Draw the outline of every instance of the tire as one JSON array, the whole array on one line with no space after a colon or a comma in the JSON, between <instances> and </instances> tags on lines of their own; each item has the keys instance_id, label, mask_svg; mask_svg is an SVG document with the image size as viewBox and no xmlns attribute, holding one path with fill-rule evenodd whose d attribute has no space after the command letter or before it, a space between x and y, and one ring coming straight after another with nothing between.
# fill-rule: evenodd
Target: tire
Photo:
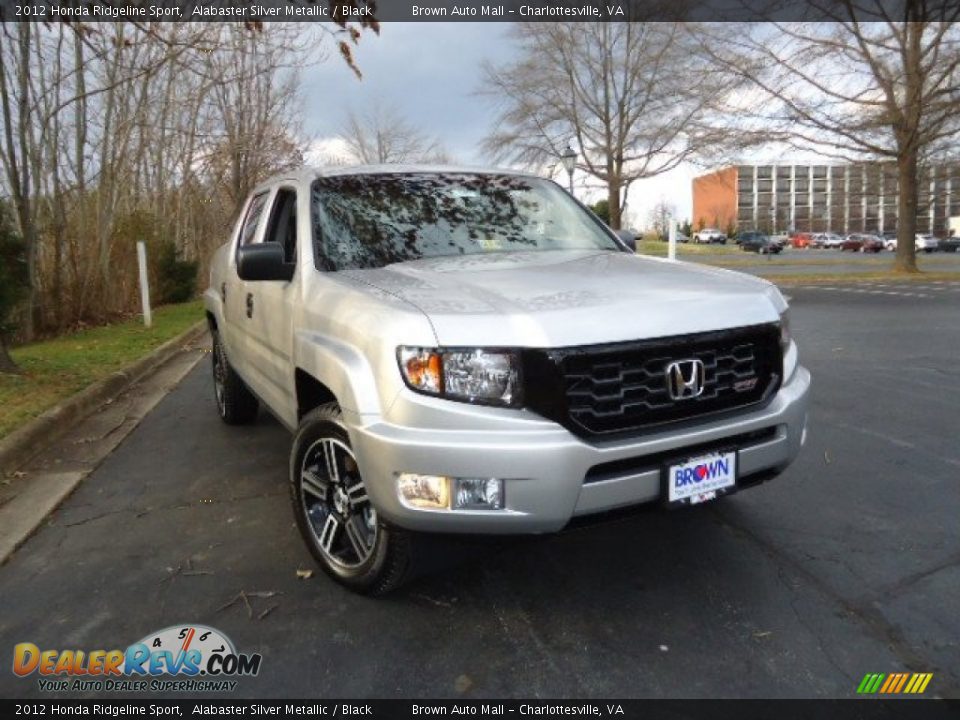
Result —
<instances>
[{"instance_id":1,"label":"tire","mask_svg":"<svg viewBox=\"0 0 960 720\"><path fill-rule=\"evenodd\" d=\"M227 425L238 425L249 424L255 420L259 409L259 402L246 386L243 381L229 363L218 332L213 332L212 366L215 394L219 416Z\"/></svg>"},{"instance_id":2,"label":"tire","mask_svg":"<svg viewBox=\"0 0 960 720\"><path fill-rule=\"evenodd\" d=\"M339 408L334 402L316 408L303 418L293 443L289 468L289 491L297 526L309 550L323 570L338 583L359 594L380 595L400 587L412 575L414 535L389 524L379 517L368 496L357 466Z\"/></svg>"}]
</instances>

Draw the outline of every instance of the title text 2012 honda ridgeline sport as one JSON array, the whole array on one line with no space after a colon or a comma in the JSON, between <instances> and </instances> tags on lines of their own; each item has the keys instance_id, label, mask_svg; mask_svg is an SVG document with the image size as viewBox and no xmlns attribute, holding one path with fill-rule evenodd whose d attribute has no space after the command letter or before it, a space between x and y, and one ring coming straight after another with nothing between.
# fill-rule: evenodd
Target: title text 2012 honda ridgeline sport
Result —
<instances>
[{"instance_id":1,"label":"title text 2012 honda ridgeline sport","mask_svg":"<svg viewBox=\"0 0 960 720\"><path fill-rule=\"evenodd\" d=\"M805 439L810 374L798 364L797 348L790 337L786 302L776 288L765 281L718 269L637 256L612 232L553 182L535 176L504 171L389 166L304 171L274 178L251 193L228 243L215 252L205 303L214 343L213 370L219 414L229 424L252 421L261 403L296 434L289 463L290 491L297 522L312 553L329 574L355 591L381 592L400 584L412 561L414 532L505 534L557 532L575 517L653 501L674 505L704 502L775 476L796 457Z\"/></svg>"}]
</instances>

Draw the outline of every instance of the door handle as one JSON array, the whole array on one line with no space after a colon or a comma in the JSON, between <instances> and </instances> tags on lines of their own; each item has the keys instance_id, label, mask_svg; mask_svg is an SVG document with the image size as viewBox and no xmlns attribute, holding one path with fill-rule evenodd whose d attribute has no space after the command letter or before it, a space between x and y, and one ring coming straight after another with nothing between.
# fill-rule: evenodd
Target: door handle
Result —
<instances>
[{"instance_id":1,"label":"door handle","mask_svg":"<svg viewBox=\"0 0 960 720\"><path fill-rule=\"evenodd\" d=\"M252 293L248 293L246 297L246 313L248 318L252 318L254 309L254 301Z\"/></svg>"},{"instance_id":2,"label":"door handle","mask_svg":"<svg viewBox=\"0 0 960 720\"><path fill-rule=\"evenodd\" d=\"M221 294L222 302L226 303L227 291L227 287L225 281L221 286Z\"/></svg>"}]
</instances>

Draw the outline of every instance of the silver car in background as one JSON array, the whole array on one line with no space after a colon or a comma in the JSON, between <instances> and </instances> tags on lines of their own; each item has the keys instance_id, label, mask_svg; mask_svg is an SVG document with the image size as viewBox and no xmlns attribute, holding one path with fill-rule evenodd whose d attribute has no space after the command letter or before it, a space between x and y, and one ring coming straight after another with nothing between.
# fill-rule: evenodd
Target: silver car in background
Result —
<instances>
[{"instance_id":1,"label":"silver car in background","mask_svg":"<svg viewBox=\"0 0 960 720\"><path fill-rule=\"evenodd\" d=\"M915 239L915 245L916 251L930 253L937 251L939 244L938 239L932 235L928 234L916 234Z\"/></svg>"}]
</instances>

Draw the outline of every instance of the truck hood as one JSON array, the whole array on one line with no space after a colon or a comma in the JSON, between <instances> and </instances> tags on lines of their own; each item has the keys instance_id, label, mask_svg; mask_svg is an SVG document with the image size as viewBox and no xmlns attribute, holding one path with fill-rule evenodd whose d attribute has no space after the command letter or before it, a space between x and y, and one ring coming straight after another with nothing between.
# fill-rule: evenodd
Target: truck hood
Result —
<instances>
[{"instance_id":1,"label":"truck hood","mask_svg":"<svg viewBox=\"0 0 960 720\"><path fill-rule=\"evenodd\" d=\"M503 346L558 347L642 339L707 331L776 321L787 304L773 285L753 277L716 268L607 251L540 251L436 258L399 263L378 269L343 271L344 275L409 302L425 314L433 326L439 346Z\"/></svg>"}]
</instances>

